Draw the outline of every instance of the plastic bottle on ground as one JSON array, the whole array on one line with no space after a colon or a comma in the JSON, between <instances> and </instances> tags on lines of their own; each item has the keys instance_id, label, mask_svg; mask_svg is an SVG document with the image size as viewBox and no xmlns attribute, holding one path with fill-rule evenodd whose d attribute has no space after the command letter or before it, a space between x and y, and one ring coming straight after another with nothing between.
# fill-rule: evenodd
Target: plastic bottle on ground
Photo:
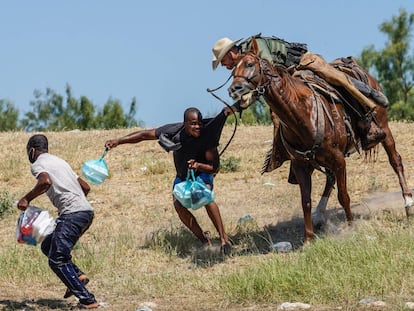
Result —
<instances>
[{"instance_id":1,"label":"plastic bottle on ground","mask_svg":"<svg viewBox=\"0 0 414 311\"><path fill-rule=\"evenodd\" d=\"M291 243L287 241L282 241L284 242L279 242L274 244L272 248L278 252L285 253L291 251L292 251L293 248Z\"/></svg>"}]
</instances>

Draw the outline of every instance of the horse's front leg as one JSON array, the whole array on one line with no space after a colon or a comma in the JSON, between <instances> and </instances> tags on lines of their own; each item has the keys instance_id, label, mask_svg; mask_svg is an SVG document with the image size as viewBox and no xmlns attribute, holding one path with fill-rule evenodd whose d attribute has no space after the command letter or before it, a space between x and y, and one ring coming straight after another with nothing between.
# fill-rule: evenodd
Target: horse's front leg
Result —
<instances>
[{"instance_id":1,"label":"horse's front leg","mask_svg":"<svg viewBox=\"0 0 414 311\"><path fill-rule=\"evenodd\" d=\"M311 190L312 186L311 175L313 171L313 167L306 165L301 165L300 163L292 161L292 168L300 188L301 196L301 202L303 211L304 219L304 244L309 245L314 236L311 209L312 211L311 198Z\"/></svg>"},{"instance_id":2,"label":"horse's front leg","mask_svg":"<svg viewBox=\"0 0 414 311\"><path fill-rule=\"evenodd\" d=\"M327 204L335 183L336 179L334 174L331 169L326 168L326 181L324 190L320 200L316 208L312 214L313 224L314 227L322 227L326 224L327 220L326 212Z\"/></svg>"},{"instance_id":3,"label":"horse's front leg","mask_svg":"<svg viewBox=\"0 0 414 311\"><path fill-rule=\"evenodd\" d=\"M345 212L348 222L351 222L353 220L353 216L350 207L350 199L347 188L346 163L344 158L343 156L341 157L337 157L337 160L335 164L335 168L334 170L337 182L338 192L338 200Z\"/></svg>"},{"instance_id":4,"label":"horse's front leg","mask_svg":"<svg viewBox=\"0 0 414 311\"><path fill-rule=\"evenodd\" d=\"M402 191L402 195L404 199L406 213L407 217L414 216L414 201L412 197L412 193L408 187L407 184L404 173L404 169L401 156L397 151L395 146L395 142L392 134L390 129L389 129L388 125L382 127L386 133L386 139L382 143L383 146L388 156L389 162L393 169L396 174L397 174L400 186Z\"/></svg>"}]
</instances>

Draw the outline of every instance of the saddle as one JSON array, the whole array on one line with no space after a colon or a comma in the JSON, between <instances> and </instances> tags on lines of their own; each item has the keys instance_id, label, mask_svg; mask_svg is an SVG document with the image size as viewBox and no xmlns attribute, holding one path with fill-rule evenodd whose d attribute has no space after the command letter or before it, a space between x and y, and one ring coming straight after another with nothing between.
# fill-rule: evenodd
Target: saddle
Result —
<instances>
[{"instance_id":1,"label":"saddle","mask_svg":"<svg viewBox=\"0 0 414 311\"><path fill-rule=\"evenodd\" d=\"M355 102L350 103L353 99L346 95L343 89L334 86L318 75L314 71L307 69L293 70L292 76L300 79L310 87L317 93L327 98L330 98L332 103L339 104L343 106L346 116L344 120L348 137L348 155L354 151L360 152L358 143L348 115L351 112L356 113L362 117L365 113L363 106ZM276 115L272 114L271 116L274 127L274 134L272 148L266 153L263 165L261 170L261 174L272 171L280 167L286 161L291 159L283 143L279 126L279 120ZM349 76L362 80L364 85L369 82L365 73L352 57L336 59L331 65ZM291 173L289 176L289 182L295 184L296 182ZM330 122L334 123L331 119Z\"/></svg>"}]
</instances>

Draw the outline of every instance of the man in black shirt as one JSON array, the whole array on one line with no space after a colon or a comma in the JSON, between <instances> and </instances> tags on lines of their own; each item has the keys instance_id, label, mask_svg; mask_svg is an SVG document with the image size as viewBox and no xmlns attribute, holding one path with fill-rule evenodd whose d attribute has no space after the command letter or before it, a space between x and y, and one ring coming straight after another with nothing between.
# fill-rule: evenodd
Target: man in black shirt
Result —
<instances>
[{"instance_id":1,"label":"man in black shirt","mask_svg":"<svg viewBox=\"0 0 414 311\"><path fill-rule=\"evenodd\" d=\"M218 150L219 141L222 129L226 120L227 116L234 111L230 108L225 108L213 119L203 119L200 111L196 108L187 108L184 113L184 122L169 124L156 128L136 131L123 137L106 141L105 147L111 149L121 144L132 143L138 143L145 140L158 140L160 145L167 151L173 151L174 164L176 169L176 176L172 187L186 179L188 169L194 170L196 177L200 177L212 191L213 187L213 177L219 170L220 162ZM186 208L173 196L173 203L180 219L189 230L205 245L211 245L211 242L201 228L193 214ZM229 239L224 229L219 209L215 201L205 206L208 215L220 236L221 244L221 249L226 255L230 252L231 247Z\"/></svg>"}]
</instances>

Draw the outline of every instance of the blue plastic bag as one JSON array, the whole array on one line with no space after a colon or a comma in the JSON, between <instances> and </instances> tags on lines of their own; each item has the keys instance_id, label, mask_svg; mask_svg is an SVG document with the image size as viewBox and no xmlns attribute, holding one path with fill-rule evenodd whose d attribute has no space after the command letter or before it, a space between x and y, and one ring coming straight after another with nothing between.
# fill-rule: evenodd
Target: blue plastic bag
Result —
<instances>
[{"instance_id":1,"label":"blue plastic bag","mask_svg":"<svg viewBox=\"0 0 414 311\"><path fill-rule=\"evenodd\" d=\"M104 157L106 154L108 149L106 147L102 155L99 159L86 161L82 166L81 170L82 170L83 177L84 176L91 182L96 185L98 185L104 182L105 180L109 175L109 173L107 165L104 159Z\"/></svg>"},{"instance_id":2,"label":"blue plastic bag","mask_svg":"<svg viewBox=\"0 0 414 311\"><path fill-rule=\"evenodd\" d=\"M214 202L214 194L199 177L195 178L193 170L189 170L187 174L186 180L182 182L175 185L173 190L173 194L182 205L187 208L195 210L210 203Z\"/></svg>"}]
</instances>

